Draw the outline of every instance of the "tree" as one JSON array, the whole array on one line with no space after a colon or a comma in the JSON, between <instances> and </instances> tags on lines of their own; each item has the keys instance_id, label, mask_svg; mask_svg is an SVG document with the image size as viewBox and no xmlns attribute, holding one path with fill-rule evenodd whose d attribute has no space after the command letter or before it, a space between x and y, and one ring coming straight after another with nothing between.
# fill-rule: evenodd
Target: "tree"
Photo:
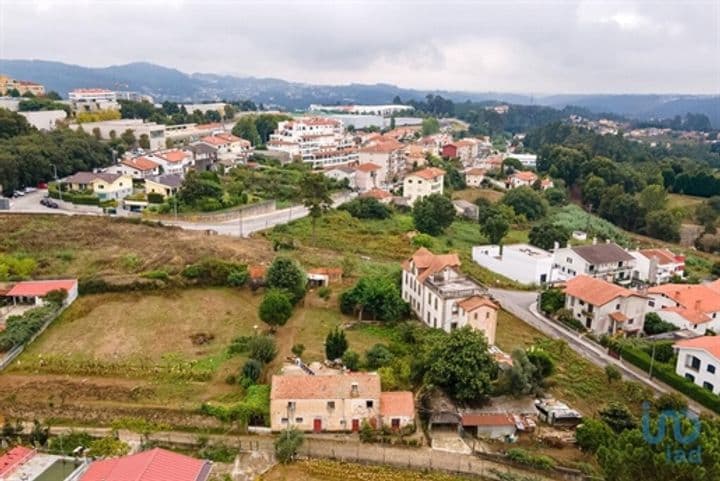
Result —
<instances>
[{"instance_id":1,"label":"tree","mask_svg":"<svg viewBox=\"0 0 720 481\"><path fill-rule=\"evenodd\" d=\"M591 206L593 210L597 210L599 207L605 191L607 187L605 180L597 176L591 175L585 181L582 186L582 199L584 204Z\"/></svg>"},{"instance_id":2,"label":"tree","mask_svg":"<svg viewBox=\"0 0 720 481\"><path fill-rule=\"evenodd\" d=\"M270 289L265 294L259 306L258 311L260 319L274 328L278 326L283 326L291 316L293 307L288 294L284 291L277 289Z\"/></svg>"},{"instance_id":3,"label":"tree","mask_svg":"<svg viewBox=\"0 0 720 481\"><path fill-rule=\"evenodd\" d=\"M414 224L416 229L423 233L435 236L442 234L452 223L455 217L455 208L449 199L439 194L433 194L415 201L412 213Z\"/></svg>"},{"instance_id":4,"label":"tree","mask_svg":"<svg viewBox=\"0 0 720 481\"><path fill-rule=\"evenodd\" d=\"M16 98L21 96L21 95L18 89L14 88L10 88L6 93L8 96Z\"/></svg>"},{"instance_id":5,"label":"tree","mask_svg":"<svg viewBox=\"0 0 720 481\"><path fill-rule=\"evenodd\" d=\"M251 384L255 384L259 380L262 373L263 365L259 360L255 359L248 359L245 363L242 369L242 378Z\"/></svg>"},{"instance_id":6,"label":"tree","mask_svg":"<svg viewBox=\"0 0 720 481\"><path fill-rule=\"evenodd\" d=\"M348 343L344 331L337 327L330 331L326 338L325 347L326 359L333 361L333 360L340 359L348 348Z\"/></svg>"},{"instance_id":7,"label":"tree","mask_svg":"<svg viewBox=\"0 0 720 481\"><path fill-rule=\"evenodd\" d=\"M291 351L296 357L300 358L304 352L305 348L304 344L300 343L296 344L294 344L291 349Z\"/></svg>"},{"instance_id":8,"label":"tree","mask_svg":"<svg viewBox=\"0 0 720 481\"><path fill-rule=\"evenodd\" d=\"M536 368L536 377L540 382L553 374L555 370L555 364L551 356L544 350L534 346L531 346L526 352L528 359Z\"/></svg>"},{"instance_id":9,"label":"tree","mask_svg":"<svg viewBox=\"0 0 720 481\"><path fill-rule=\"evenodd\" d=\"M670 242L678 242L680 239L680 220L671 212L667 210L656 210L651 212L647 215L645 229L647 235L658 239Z\"/></svg>"},{"instance_id":10,"label":"tree","mask_svg":"<svg viewBox=\"0 0 720 481\"><path fill-rule=\"evenodd\" d=\"M138 144L140 148L148 150L151 148L149 136L146 134L141 134L138 140Z\"/></svg>"},{"instance_id":11,"label":"tree","mask_svg":"<svg viewBox=\"0 0 720 481\"><path fill-rule=\"evenodd\" d=\"M276 439L274 444L276 459L283 464L287 464L294 460L298 450L304 441L304 436L302 432L292 428L288 428Z\"/></svg>"},{"instance_id":12,"label":"tree","mask_svg":"<svg viewBox=\"0 0 720 481\"><path fill-rule=\"evenodd\" d=\"M565 190L557 187L553 187L545 190L543 194L545 198L551 206L562 206L568 203L568 199Z\"/></svg>"},{"instance_id":13,"label":"tree","mask_svg":"<svg viewBox=\"0 0 720 481\"><path fill-rule=\"evenodd\" d=\"M546 202L538 192L529 187L524 186L512 189L505 194L500 202L511 207L512 207L515 213L524 215L529 221L537 220L545 216L547 211L547 207Z\"/></svg>"},{"instance_id":14,"label":"tree","mask_svg":"<svg viewBox=\"0 0 720 481\"><path fill-rule=\"evenodd\" d=\"M440 129L440 125L437 119L433 117L425 117L422 122L422 135L425 136L432 135L438 133Z\"/></svg>"},{"instance_id":15,"label":"tree","mask_svg":"<svg viewBox=\"0 0 720 481\"><path fill-rule=\"evenodd\" d=\"M57 101L62 100L62 98L56 91L52 90L48 91L45 95L46 98L53 101Z\"/></svg>"},{"instance_id":16,"label":"tree","mask_svg":"<svg viewBox=\"0 0 720 481\"><path fill-rule=\"evenodd\" d=\"M487 237L491 244L497 244L500 248L500 255L502 255L502 240L508 232L510 226L507 220L502 215L496 214L484 220L480 225L481 232Z\"/></svg>"},{"instance_id":17,"label":"tree","mask_svg":"<svg viewBox=\"0 0 720 481\"><path fill-rule=\"evenodd\" d=\"M549 250L554 249L556 243L561 247L566 245L569 240L571 235L569 231L562 226L554 224L551 222L545 221L532 227L528 235L529 241L530 244L545 250Z\"/></svg>"},{"instance_id":18,"label":"tree","mask_svg":"<svg viewBox=\"0 0 720 481\"><path fill-rule=\"evenodd\" d=\"M132 129L127 129L121 134L120 138L128 148L131 148L135 146L136 142L136 138L134 133Z\"/></svg>"},{"instance_id":19,"label":"tree","mask_svg":"<svg viewBox=\"0 0 720 481\"><path fill-rule=\"evenodd\" d=\"M214 199L218 199L222 197L223 191L222 187L217 176L214 172L205 172L189 171L185 177L177 195L178 200L187 205L197 205L201 200L209 198Z\"/></svg>"},{"instance_id":20,"label":"tree","mask_svg":"<svg viewBox=\"0 0 720 481\"><path fill-rule=\"evenodd\" d=\"M307 280L305 273L295 261L287 257L276 257L268 269L266 277L266 283L268 287L285 291L290 294L290 299L293 304L297 304L305 295Z\"/></svg>"},{"instance_id":21,"label":"tree","mask_svg":"<svg viewBox=\"0 0 720 481\"><path fill-rule=\"evenodd\" d=\"M332 202L327 178L322 174L308 173L302 179L300 185L300 198L304 206L308 209L312 224L312 239L314 244L316 237L316 230L317 220L332 206Z\"/></svg>"},{"instance_id":22,"label":"tree","mask_svg":"<svg viewBox=\"0 0 720 481\"><path fill-rule=\"evenodd\" d=\"M385 345L379 344L375 344L365 352L366 360L366 364L369 369L377 369L386 366L392 362L393 356L389 349Z\"/></svg>"},{"instance_id":23,"label":"tree","mask_svg":"<svg viewBox=\"0 0 720 481\"><path fill-rule=\"evenodd\" d=\"M362 277L352 289L342 293L340 297L340 308L343 313L351 315L357 313L359 319L368 318L375 320L390 321L400 320L406 312L406 304L402 299L400 291L396 282L385 276Z\"/></svg>"},{"instance_id":24,"label":"tree","mask_svg":"<svg viewBox=\"0 0 720 481\"><path fill-rule=\"evenodd\" d=\"M237 111L237 110L234 106L230 104L226 104L223 109L224 113L224 120L228 121L233 119Z\"/></svg>"},{"instance_id":25,"label":"tree","mask_svg":"<svg viewBox=\"0 0 720 481\"><path fill-rule=\"evenodd\" d=\"M656 184L652 184L644 188L639 195L639 203L643 210L647 212L664 209L667 203L667 193L664 187Z\"/></svg>"},{"instance_id":26,"label":"tree","mask_svg":"<svg viewBox=\"0 0 720 481\"><path fill-rule=\"evenodd\" d=\"M576 441L581 450L595 454L600 447L607 444L609 440L614 437L613 431L602 421L590 418L586 418L583 422L576 430Z\"/></svg>"},{"instance_id":27,"label":"tree","mask_svg":"<svg viewBox=\"0 0 720 481\"><path fill-rule=\"evenodd\" d=\"M425 382L440 387L449 395L460 402L479 402L485 400L492 388L492 382L497 376L497 364L493 356L489 353L487 341L483 333L466 326L448 334L440 335L431 342L423 357L422 362L425 369Z\"/></svg>"},{"instance_id":28,"label":"tree","mask_svg":"<svg viewBox=\"0 0 720 481\"><path fill-rule=\"evenodd\" d=\"M341 359L343 364L348 370L353 371L357 371L360 366L360 355L356 352L351 350L347 350L343 355Z\"/></svg>"},{"instance_id":29,"label":"tree","mask_svg":"<svg viewBox=\"0 0 720 481\"><path fill-rule=\"evenodd\" d=\"M620 370L616 366L612 364L608 364L604 370L608 381L611 385L613 382L619 381L622 377Z\"/></svg>"},{"instance_id":30,"label":"tree","mask_svg":"<svg viewBox=\"0 0 720 481\"><path fill-rule=\"evenodd\" d=\"M258 335L250 338L248 342L248 354L249 358L257 360L265 364L269 363L277 356L277 348L275 340L271 336Z\"/></svg>"},{"instance_id":31,"label":"tree","mask_svg":"<svg viewBox=\"0 0 720 481\"><path fill-rule=\"evenodd\" d=\"M517 349L512 352L513 365L510 370L510 384L512 394L516 396L527 395L535 392L538 387L536 380L536 376L537 368L529 360L525 351L521 349Z\"/></svg>"},{"instance_id":32,"label":"tree","mask_svg":"<svg viewBox=\"0 0 720 481\"><path fill-rule=\"evenodd\" d=\"M551 288L542 292L540 296L540 308L542 312L552 315L556 313L564 307L566 298L564 293L561 289Z\"/></svg>"},{"instance_id":33,"label":"tree","mask_svg":"<svg viewBox=\"0 0 720 481\"><path fill-rule=\"evenodd\" d=\"M50 429L49 426L44 425L40 423L36 418L33 422L33 427L29 435L29 440L31 444L38 446L45 446L49 437L49 433Z\"/></svg>"},{"instance_id":34,"label":"tree","mask_svg":"<svg viewBox=\"0 0 720 481\"><path fill-rule=\"evenodd\" d=\"M632 414L626 406L618 402L611 402L598 413L602 421L611 428L614 432L619 433L627 429L634 429L637 425L636 421Z\"/></svg>"},{"instance_id":35,"label":"tree","mask_svg":"<svg viewBox=\"0 0 720 481\"><path fill-rule=\"evenodd\" d=\"M110 436L108 436L103 438L92 441L88 447L88 455L93 457L102 458L118 457L127 455L130 451L130 446L126 443L120 440Z\"/></svg>"},{"instance_id":36,"label":"tree","mask_svg":"<svg viewBox=\"0 0 720 481\"><path fill-rule=\"evenodd\" d=\"M665 321L655 312L650 312L645 315L645 320L643 329L646 335L654 335L678 330L678 327L670 323Z\"/></svg>"},{"instance_id":37,"label":"tree","mask_svg":"<svg viewBox=\"0 0 720 481\"><path fill-rule=\"evenodd\" d=\"M232 134L249 141L254 146L258 146L262 144L262 140L258 132L254 115L244 115L236 123L232 130Z\"/></svg>"}]
</instances>

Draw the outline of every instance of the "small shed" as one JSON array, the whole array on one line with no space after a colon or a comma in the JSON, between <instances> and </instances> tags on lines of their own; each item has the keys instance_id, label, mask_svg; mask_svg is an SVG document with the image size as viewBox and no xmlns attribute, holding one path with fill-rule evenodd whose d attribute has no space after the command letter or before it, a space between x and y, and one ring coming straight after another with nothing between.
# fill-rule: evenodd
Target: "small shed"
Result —
<instances>
[{"instance_id":1,"label":"small shed","mask_svg":"<svg viewBox=\"0 0 720 481\"><path fill-rule=\"evenodd\" d=\"M326 287L332 283L339 282L342 278L342 268L326 268L314 268L307 271L308 281L311 287Z\"/></svg>"},{"instance_id":2,"label":"small shed","mask_svg":"<svg viewBox=\"0 0 720 481\"><path fill-rule=\"evenodd\" d=\"M78 281L75 279L62 279L58 280L50 280L28 281L18 282L4 295L12 300L13 304L29 304L39 306L43 304L43 298L53 291L64 290L67 294L65 305L69 305L78 297Z\"/></svg>"},{"instance_id":3,"label":"small shed","mask_svg":"<svg viewBox=\"0 0 720 481\"><path fill-rule=\"evenodd\" d=\"M406 426L414 423L415 417L415 406L413 393L409 391L393 391L389 392L382 392L380 395L380 414L383 425L389 426L393 430L398 430Z\"/></svg>"},{"instance_id":4,"label":"small shed","mask_svg":"<svg viewBox=\"0 0 720 481\"><path fill-rule=\"evenodd\" d=\"M460 432L462 418L457 412L445 411L441 411L439 412L433 412L430 416L428 425L430 433L439 431L446 432Z\"/></svg>"},{"instance_id":5,"label":"small shed","mask_svg":"<svg viewBox=\"0 0 720 481\"><path fill-rule=\"evenodd\" d=\"M515 421L513 417L507 413L486 413L467 413L462 415L462 425L465 430L472 432L479 438L500 439L506 439L515 435L517 430Z\"/></svg>"}]
</instances>

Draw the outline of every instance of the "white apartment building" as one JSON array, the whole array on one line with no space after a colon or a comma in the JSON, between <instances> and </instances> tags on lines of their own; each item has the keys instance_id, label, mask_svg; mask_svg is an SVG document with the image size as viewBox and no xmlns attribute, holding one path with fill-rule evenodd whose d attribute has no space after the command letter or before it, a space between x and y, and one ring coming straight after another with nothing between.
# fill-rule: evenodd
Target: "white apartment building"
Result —
<instances>
[{"instance_id":1,"label":"white apartment building","mask_svg":"<svg viewBox=\"0 0 720 481\"><path fill-rule=\"evenodd\" d=\"M372 140L369 144L359 149L359 160L360 164L365 164L370 163L378 165L382 168L381 175L378 176L378 181L381 186L385 188L389 188L393 186L402 179L406 169L404 150L405 145L391 138L380 137Z\"/></svg>"},{"instance_id":2,"label":"white apartment building","mask_svg":"<svg viewBox=\"0 0 720 481\"><path fill-rule=\"evenodd\" d=\"M590 277L586 275L580 275L568 281L564 290L566 296L565 307L573 312L573 317L584 325L588 329L599 335L622 332L626 334L635 334L642 331L647 307L647 298L639 293L597 278Z\"/></svg>"},{"instance_id":3,"label":"white apartment building","mask_svg":"<svg viewBox=\"0 0 720 481\"><path fill-rule=\"evenodd\" d=\"M293 159L297 159L310 164L317 168L327 167L357 161L356 155L353 151L355 145L351 136L345 134L342 121L334 119L319 117L302 117L291 120L279 122L277 129L271 136L267 144L267 150L285 152Z\"/></svg>"},{"instance_id":4,"label":"white apartment building","mask_svg":"<svg viewBox=\"0 0 720 481\"><path fill-rule=\"evenodd\" d=\"M167 150L156 151L146 157L160 165L162 174L175 174L183 177L188 170L194 166L194 152L190 149L165 149Z\"/></svg>"},{"instance_id":5,"label":"white apartment building","mask_svg":"<svg viewBox=\"0 0 720 481\"><path fill-rule=\"evenodd\" d=\"M704 336L677 342L674 346L678 354L676 366L676 373L681 376L719 396L720 394L720 336Z\"/></svg>"},{"instance_id":6,"label":"white apartment building","mask_svg":"<svg viewBox=\"0 0 720 481\"><path fill-rule=\"evenodd\" d=\"M97 129L100 134L101 139L108 140L114 136L119 137L127 130L131 130L137 141L142 135L147 135L150 143L150 150L162 149L166 147L166 143L165 134L166 128L164 124L158 124L154 122L145 122L141 119L120 119L116 120L112 120L70 125L76 129L82 128L85 132L90 133Z\"/></svg>"},{"instance_id":7,"label":"white apartment building","mask_svg":"<svg viewBox=\"0 0 720 481\"><path fill-rule=\"evenodd\" d=\"M580 275L585 275L623 284L629 283L632 279L632 274L635 267L635 258L618 245L609 243L560 248L555 251L554 268L558 269L561 276L568 278Z\"/></svg>"},{"instance_id":8,"label":"white apartment building","mask_svg":"<svg viewBox=\"0 0 720 481\"><path fill-rule=\"evenodd\" d=\"M674 277L683 278L685 267L685 257L681 255L676 255L668 249L660 248L662 249L647 249L631 251L629 252L635 259L635 267L633 271L633 277L644 282L651 284L662 284L670 282Z\"/></svg>"},{"instance_id":9,"label":"white apartment building","mask_svg":"<svg viewBox=\"0 0 720 481\"><path fill-rule=\"evenodd\" d=\"M89 112L105 110L120 110L120 105L117 101L117 97L116 92L107 89L93 88L87 89L76 89L68 93L68 97L74 112Z\"/></svg>"},{"instance_id":10,"label":"white apartment building","mask_svg":"<svg viewBox=\"0 0 720 481\"><path fill-rule=\"evenodd\" d=\"M488 245L474 246L472 250L473 261L482 266L507 278L526 285L541 285L566 279L559 270L554 268L554 257L552 253L528 244L514 244L502 246L502 255L500 254L501 248L497 245Z\"/></svg>"},{"instance_id":11,"label":"white apartment building","mask_svg":"<svg viewBox=\"0 0 720 481\"><path fill-rule=\"evenodd\" d=\"M496 331L498 306L484 296L483 288L459 272L460 261L457 254L436 255L424 248L419 248L412 257L403 263L402 284L402 298L409 303L413 313L428 326L450 332L455 329L468 326L483 332L491 345L494 344Z\"/></svg>"},{"instance_id":12,"label":"white apartment building","mask_svg":"<svg viewBox=\"0 0 720 481\"><path fill-rule=\"evenodd\" d=\"M408 199L411 206L418 200L433 194L443 194L444 177L445 171L441 169L433 167L429 167L418 171L407 174L403 181L403 197Z\"/></svg>"},{"instance_id":13,"label":"white apartment building","mask_svg":"<svg viewBox=\"0 0 720 481\"><path fill-rule=\"evenodd\" d=\"M335 113L339 112L344 114L365 115L391 116L393 114L413 110L412 106L394 104L380 105L329 105L311 104L309 110L313 112L322 112Z\"/></svg>"}]
</instances>

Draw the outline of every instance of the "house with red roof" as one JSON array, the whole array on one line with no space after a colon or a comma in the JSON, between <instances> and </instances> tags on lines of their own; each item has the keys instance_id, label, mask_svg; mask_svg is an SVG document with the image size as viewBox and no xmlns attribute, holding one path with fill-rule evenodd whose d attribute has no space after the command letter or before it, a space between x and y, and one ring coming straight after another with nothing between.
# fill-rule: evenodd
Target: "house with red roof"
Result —
<instances>
[{"instance_id":1,"label":"house with red roof","mask_svg":"<svg viewBox=\"0 0 720 481\"><path fill-rule=\"evenodd\" d=\"M159 175L161 167L159 163L145 156L139 156L141 157L127 158L122 160L115 166L108 169L108 171L131 176L133 179L142 180L154 176Z\"/></svg>"},{"instance_id":2,"label":"house with red roof","mask_svg":"<svg viewBox=\"0 0 720 481\"><path fill-rule=\"evenodd\" d=\"M642 331L647 310L647 297L637 292L601 279L585 275L579 275L567 281L564 289L565 297L565 307L571 311L574 318L587 329L592 331L599 335L606 334L615 334L621 332L627 334L636 334Z\"/></svg>"},{"instance_id":3,"label":"house with red roof","mask_svg":"<svg viewBox=\"0 0 720 481\"><path fill-rule=\"evenodd\" d=\"M4 480L9 479L12 474L14 473L35 456L37 450L21 446L15 446L2 455L0 457L0 480Z\"/></svg>"},{"instance_id":4,"label":"house with red roof","mask_svg":"<svg viewBox=\"0 0 720 481\"><path fill-rule=\"evenodd\" d=\"M720 332L720 280L705 284L665 284L649 288L647 293L650 299L648 304L650 310L656 312L663 320L676 326L680 329L686 329L703 336L707 331Z\"/></svg>"},{"instance_id":5,"label":"house with red roof","mask_svg":"<svg viewBox=\"0 0 720 481\"><path fill-rule=\"evenodd\" d=\"M385 175L384 170L381 165L370 162L359 164L355 169L355 183L359 192L365 192L380 186Z\"/></svg>"},{"instance_id":6,"label":"house with red roof","mask_svg":"<svg viewBox=\"0 0 720 481\"><path fill-rule=\"evenodd\" d=\"M407 174L403 180L403 195L409 202L412 206L418 200L433 194L443 195L443 188L445 171L439 168L433 167L428 167L423 169Z\"/></svg>"},{"instance_id":7,"label":"house with red roof","mask_svg":"<svg viewBox=\"0 0 720 481\"><path fill-rule=\"evenodd\" d=\"M57 280L47 280L25 281L19 282L15 284L6 292L4 296L11 299L13 304L29 304L39 306L43 305L43 300L50 292L62 290L67 293L65 305L69 305L78 297L78 283L77 279L59 279Z\"/></svg>"},{"instance_id":8,"label":"house with red roof","mask_svg":"<svg viewBox=\"0 0 720 481\"><path fill-rule=\"evenodd\" d=\"M474 167L466 170L465 173L465 182L468 187L480 187L486 175L486 170L478 167Z\"/></svg>"},{"instance_id":9,"label":"house with red roof","mask_svg":"<svg viewBox=\"0 0 720 481\"><path fill-rule=\"evenodd\" d=\"M121 457L102 460L93 462L77 481L207 481L211 472L212 464L208 461L194 458L159 448Z\"/></svg>"},{"instance_id":10,"label":"house with red roof","mask_svg":"<svg viewBox=\"0 0 720 481\"><path fill-rule=\"evenodd\" d=\"M460 272L460 261L457 254L434 254L425 248L420 248L402 266L402 297L410 306L413 313L428 326L450 332L455 329L467 326L484 333L490 345L494 344L496 331L498 306L485 296L484 290L475 282Z\"/></svg>"},{"instance_id":11,"label":"house with red roof","mask_svg":"<svg viewBox=\"0 0 720 481\"><path fill-rule=\"evenodd\" d=\"M478 413L465 413L461 415L461 421L463 428L480 438L499 439L506 439L516 434L517 428L516 423L512 415L505 412L492 413L486 412Z\"/></svg>"},{"instance_id":12,"label":"house with red roof","mask_svg":"<svg viewBox=\"0 0 720 481\"><path fill-rule=\"evenodd\" d=\"M391 391L380 393L380 416L382 424L389 427L393 430L398 430L404 427L415 423L415 411L414 396L412 392L408 391Z\"/></svg>"},{"instance_id":13,"label":"house with red roof","mask_svg":"<svg viewBox=\"0 0 720 481\"><path fill-rule=\"evenodd\" d=\"M176 148L157 151L146 157L162 166L161 167L161 173L166 174L173 174L183 176L194 164L194 152L190 149L178 149Z\"/></svg>"},{"instance_id":14,"label":"house with red roof","mask_svg":"<svg viewBox=\"0 0 720 481\"><path fill-rule=\"evenodd\" d=\"M676 374L720 396L720 336L704 336L695 338L678 341L674 346L677 353Z\"/></svg>"},{"instance_id":15,"label":"house with red roof","mask_svg":"<svg viewBox=\"0 0 720 481\"><path fill-rule=\"evenodd\" d=\"M517 171L507 177L506 184L508 188L515 188L525 186L531 187L538 179L538 176L534 173L529 171Z\"/></svg>"},{"instance_id":16,"label":"house with red roof","mask_svg":"<svg viewBox=\"0 0 720 481\"><path fill-rule=\"evenodd\" d=\"M630 251L629 254L633 256L636 260L633 272L633 277L650 284L664 284L672 281L673 277L681 279L684 277L685 263L685 256L675 254L667 248L653 248Z\"/></svg>"},{"instance_id":17,"label":"house with red roof","mask_svg":"<svg viewBox=\"0 0 720 481\"><path fill-rule=\"evenodd\" d=\"M405 145L392 138L381 136L374 139L367 144L361 147L358 151L358 156L360 164L372 163L382 167L377 179L379 186L389 187L401 179L405 169Z\"/></svg>"}]
</instances>

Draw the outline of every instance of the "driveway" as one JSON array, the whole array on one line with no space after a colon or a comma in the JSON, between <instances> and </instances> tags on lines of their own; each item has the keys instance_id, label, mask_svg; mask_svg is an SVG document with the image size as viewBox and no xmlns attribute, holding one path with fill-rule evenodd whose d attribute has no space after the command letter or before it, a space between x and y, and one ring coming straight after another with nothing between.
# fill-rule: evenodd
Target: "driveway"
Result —
<instances>
[{"instance_id":1,"label":"driveway","mask_svg":"<svg viewBox=\"0 0 720 481\"><path fill-rule=\"evenodd\" d=\"M43 197L47 195L47 190L38 190L34 192L28 193L21 197L10 199L10 211L30 213L58 213L61 209L52 209L39 203Z\"/></svg>"},{"instance_id":2,"label":"driveway","mask_svg":"<svg viewBox=\"0 0 720 481\"><path fill-rule=\"evenodd\" d=\"M508 311L549 337L555 339L563 339L576 352L601 368L611 364L617 367L627 379L644 384L656 392L665 393L676 393L681 395L687 400L690 410L696 413L707 411L707 409L666 385L654 379L650 379L648 375L634 366L625 363L608 355L606 349L582 337L575 332L548 319L538 312L536 304L538 296L538 292L516 291L490 288L489 293Z\"/></svg>"}]
</instances>

